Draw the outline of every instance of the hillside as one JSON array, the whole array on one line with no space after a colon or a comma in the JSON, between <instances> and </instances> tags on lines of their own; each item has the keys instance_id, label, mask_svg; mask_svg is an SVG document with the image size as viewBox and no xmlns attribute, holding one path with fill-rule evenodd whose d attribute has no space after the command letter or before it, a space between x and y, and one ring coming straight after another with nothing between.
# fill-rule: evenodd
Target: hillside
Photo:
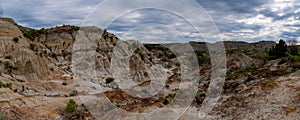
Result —
<instances>
[{"instance_id":1,"label":"hillside","mask_svg":"<svg viewBox=\"0 0 300 120\"><path fill-rule=\"evenodd\" d=\"M131 50L134 54L129 57L129 69L125 78L113 78L116 71L126 71L112 66L114 49L121 40L114 35L96 27L81 27L66 25L53 28L37 30L20 26L12 19L6 18L0 18L0 119L89 119L112 119L112 112L116 118L137 119L126 116L126 112L145 113L168 106L180 92L180 84L186 82L181 80L181 75L185 68L179 63L178 56L166 47L173 44L145 44L136 50ZM227 70L221 97L214 108L203 118L210 119L292 119L300 118L300 80L299 76L300 62L300 56L287 54L283 57L275 58L268 54L268 50L277 44L271 41L264 41L253 43L225 41ZM194 119L207 94L207 90L210 84L212 67L211 68L210 55L206 45L214 43L189 42L196 54L199 65L199 70L191 71L190 79L194 79L194 72L201 75L198 85L198 89L192 102L191 106L185 114L181 115L179 119ZM93 58L84 58L86 53L81 53L75 50L74 45L83 44L78 38L85 40L96 41L94 45ZM86 84L77 81L77 67L84 69L95 68L96 78L83 80ZM139 95L147 95L146 92L140 92L139 90L148 86L152 85L151 78L157 78L153 84L161 88L156 95L145 98L139 97ZM133 80L137 85L119 85L118 82L124 79ZM113 103L117 108L121 108L126 111L119 112L109 106L109 102ZM77 57L87 60L87 64L82 63L76 64ZM121 90L121 88L133 89L132 94ZM70 102L71 98L76 102L73 109ZM83 86L96 83L97 87ZM132 48L127 44L121 44L125 48ZM171 119L175 117L171 113L167 117ZM105 92L95 94L100 89ZM97 104L95 98L102 102ZM92 98L94 99L82 99L82 97ZM96 63L91 68L90 63ZM110 113L103 115L103 111ZM98 114L99 109L103 110ZM162 80L165 84L161 85Z\"/></svg>"}]
</instances>

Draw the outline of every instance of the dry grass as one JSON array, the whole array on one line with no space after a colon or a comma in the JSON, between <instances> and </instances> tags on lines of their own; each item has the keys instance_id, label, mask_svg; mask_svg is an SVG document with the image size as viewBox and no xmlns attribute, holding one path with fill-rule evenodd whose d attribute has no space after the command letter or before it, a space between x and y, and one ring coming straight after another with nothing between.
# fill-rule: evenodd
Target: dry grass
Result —
<instances>
[{"instance_id":1,"label":"dry grass","mask_svg":"<svg viewBox=\"0 0 300 120\"><path fill-rule=\"evenodd\" d=\"M259 84L257 85L259 86L263 89L272 89L279 86L279 82L275 81L269 81L271 82L267 82Z\"/></svg>"},{"instance_id":2,"label":"dry grass","mask_svg":"<svg viewBox=\"0 0 300 120\"><path fill-rule=\"evenodd\" d=\"M296 111L298 109L294 107L287 107L289 108L284 108L283 113L285 115L287 115Z\"/></svg>"}]
</instances>

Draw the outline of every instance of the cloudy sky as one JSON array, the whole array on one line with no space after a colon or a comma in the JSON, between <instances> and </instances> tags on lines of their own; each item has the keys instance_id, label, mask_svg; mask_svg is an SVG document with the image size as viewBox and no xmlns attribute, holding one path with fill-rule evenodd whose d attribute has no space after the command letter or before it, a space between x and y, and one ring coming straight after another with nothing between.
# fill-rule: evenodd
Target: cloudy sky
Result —
<instances>
[{"instance_id":1,"label":"cloudy sky","mask_svg":"<svg viewBox=\"0 0 300 120\"><path fill-rule=\"evenodd\" d=\"M216 25L219 31L219 36L224 40L230 40L254 42L262 40L272 40L277 41L280 39L288 40L289 39L295 39L300 40L300 0L217 0L197 0L197 3L201 5L205 10L206 13L211 17L211 21ZM119 18L114 20L107 29L114 34L124 39L137 39L146 42L156 42L160 41L169 42L202 41L204 40L197 32L192 25L187 22L184 17L173 14L171 12L150 8L144 9L134 10L128 13L119 13ZM102 0L0 0L0 16L13 18L20 24L27 27L37 28L37 29L45 27L46 28L64 24L78 25L82 25L89 14L97 12L95 9L104 1ZM132 6L132 3L119 2L118 5L107 5L105 10L109 16L111 7L117 7ZM193 11L191 7L190 15L206 18L208 18L197 11ZM186 4L175 4L171 7L180 8ZM199 22L206 24L207 21L199 19ZM98 16L97 21L102 22L101 17ZM167 3L161 2L157 4L170 5Z\"/></svg>"}]
</instances>

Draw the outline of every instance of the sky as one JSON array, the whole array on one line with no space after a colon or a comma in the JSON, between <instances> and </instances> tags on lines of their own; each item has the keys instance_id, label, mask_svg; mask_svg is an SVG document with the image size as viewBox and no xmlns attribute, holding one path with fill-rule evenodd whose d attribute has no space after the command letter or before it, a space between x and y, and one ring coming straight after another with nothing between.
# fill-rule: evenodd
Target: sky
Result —
<instances>
[{"instance_id":1,"label":"sky","mask_svg":"<svg viewBox=\"0 0 300 120\"><path fill-rule=\"evenodd\" d=\"M202 24L206 24L206 22L213 22L219 31L218 35L214 34L210 36L214 37L219 36L222 40L255 42L263 40L268 40L279 41L279 39L287 40L294 39L298 40L300 43L300 0L195 0L203 8L208 15L211 21L207 21L208 16L204 16L200 12L191 10L188 14L200 18L198 22ZM106 29L110 32L116 35L122 39L135 39L144 42L175 42L198 41L204 41L202 36L207 30L200 31L195 30L191 24L183 17L172 13L173 12L156 9L147 8L132 11L127 13L118 13L121 15L111 23ZM42 28L48 28L64 24L78 25L79 26L83 24L85 20L91 13L96 12L97 7L104 2L102 0L0 0L0 16L13 18L20 25L39 29ZM109 17L112 7L125 7L133 6L134 3L117 2L112 5L107 5L105 11ZM186 4L172 4L174 8L182 8L183 6L190 7ZM162 4L167 6L170 5L162 0L157 4ZM98 16L97 21L102 22L101 17Z\"/></svg>"}]
</instances>

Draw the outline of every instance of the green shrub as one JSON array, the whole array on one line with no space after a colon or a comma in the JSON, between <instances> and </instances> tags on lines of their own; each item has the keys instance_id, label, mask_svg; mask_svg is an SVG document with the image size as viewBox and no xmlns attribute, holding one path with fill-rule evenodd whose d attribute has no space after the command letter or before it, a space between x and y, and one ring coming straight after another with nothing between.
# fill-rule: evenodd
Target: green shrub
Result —
<instances>
[{"instance_id":1,"label":"green shrub","mask_svg":"<svg viewBox=\"0 0 300 120\"><path fill-rule=\"evenodd\" d=\"M271 56L275 56L273 57L278 58L286 56L287 51L288 51L286 43L282 40L280 40L278 44L275 44L277 45L273 47L269 50L268 54Z\"/></svg>"},{"instance_id":2,"label":"green shrub","mask_svg":"<svg viewBox=\"0 0 300 120\"><path fill-rule=\"evenodd\" d=\"M176 97L176 93L174 94L170 94L165 97L163 103L165 105L169 104L171 101L172 100Z\"/></svg>"},{"instance_id":3,"label":"green shrub","mask_svg":"<svg viewBox=\"0 0 300 120\"><path fill-rule=\"evenodd\" d=\"M67 84L67 82L63 82L62 85L66 86Z\"/></svg>"},{"instance_id":4,"label":"green shrub","mask_svg":"<svg viewBox=\"0 0 300 120\"><path fill-rule=\"evenodd\" d=\"M63 111L67 112L71 112L75 111L76 107L76 102L72 99L70 99L69 102L65 108L65 110Z\"/></svg>"},{"instance_id":5,"label":"green shrub","mask_svg":"<svg viewBox=\"0 0 300 120\"><path fill-rule=\"evenodd\" d=\"M284 57L283 59L282 57L278 63L279 65L283 64L288 61L288 59Z\"/></svg>"},{"instance_id":6,"label":"green shrub","mask_svg":"<svg viewBox=\"0 0 300 120\"><path fill-rule=\"evenodd\" d=\"M7 55L6 57L5 55L5 59L12 59L12 56L11 55Z\"/></svg>"},{"instance_id":7,"label":"green shrub","mask_svg":"<svg viewBox=\"0 0 300 120\"><path fill-rule=\"evenodd\" d=\"M106 84L108 84L114 81L114 78L110 77L108 78L106 78Z\"/></svg>"},{"instance_id":8,"label":"green shrub","mask_svg":"<svg viewBox=\"0 0 300 120\"><path fill-rule=\"evenodd\" d=\"M14 37L13 40L14 42L18 43L19 42L19 38L18 37Z\"/></svg>"},{"instance_id":9,"label":"green shrub","mask_svg":"<svg viewBox=\"0 0 300 120\"><path fill-rule=\"evenodd\" d=\"M13 66L10 62L7 61L5 62L4 63L6 69L10 69L11 71L11 69L15 69L17 68Z\"/></svg>"},{"instance_id":10,"label":"green shrub","mask_svg":"<svg viewBox=\"0 0 300 120\"><path fill-rule=\"evenodd\" d=\"M181 63L177 62L174 64L178 67L181 65L179 64Z\"/></svg>"},{"instance_id":11,"label":"green shrub","mask_svg":"<svg viewBox=\"0 0 300 120\"><path fill-rule=\"evenodd\" d=\"M168 58L167 57L163 57L161 60L161 61L166 62L168 61Z\"/></svg>"},{"instance_id":12,"label":"green shrub","mask_svg":"<svg viewBox=\"0 0 300 120\"><path fill-rule=\"evenodd\" d=\"M226 76L226 80L228 80L238 77L236 76L240 76L240 75L249 73L255 70L255 68L253 67L243 67L245 68L241 68L235 71L229 70L227 71Z\"/></svg>"},{"instance_id":13,"label":"green shrub","mask_svg":"<svg viewBox=\"0 0 300 120\"><path fill-rule=\"evenodd\" d=\"M289 68L285 68L285 71L289 73L289 72L293 72L294 70L294 68L292 67L287 67Z\"/></svg>"},{"instance_id":14,"label":"green shrub","mask_svg":"<svg viewBox=\"0 0 300 120\"><path fill-rule=\"evenodd\" d=\"M0 113L0 120L4 120L4 119L1 112Z\"/></svg>"},{"instance_id":15,"label":"green shrub","mask_svg":"<svg viewBox=\"0 0 300 120\"><path fill-rule=\"evenodd\" d=\"M10 88L12 85L12 83L3 83L1 80L0 83L0 89L2 87L6 88Z\"/></svg>"},{"instance_id":16,"label":"green shrub","mask_svg":"<svg viewBox=\"0 0 300 120\"><path fill-rule=\"evenodd\" d=\"M211 60L209 54L203 54L203 56L197 56L197 58L199 66L201 66L205 64L211 64Z\"/></svg>"},{"instance_id":17,"label":"green shrub","mask_svg":"<svg viewBox=\"0 0 300 120\"><path fill-rule=\"evenodd\" d=\"M140 52L140 48L138 48L133 52L135 53L139 53Z\"/></svg>"},{"instance_id":18,"label":"green shrub","mask_svg":"<svg viewBox=\"0 0 300 120\"><path fill-rule=\"evenodd\" d=\"M25 82L25 80L19 79L15 79L19 82Z\"/></svg>"},{"instance_id":19,"label":"green shrub","mask_svg":"<svg viewBox=\"0 0 300 120\"><path fill-rule=\"evenodd\" d=\"M34 39L42 34L45 34L46 33L45 29L41 28L43 29L38 30L32 29L21 29L21 30L25 37L29 38L30 40L34 40Z\"/></svg>"},{"instance_id":20,"label":"green shrub","mask_svg":"<svg viewBox=\"0 0 300 120\"><path fill-rule=\"evenodd\" d=\"M38 50L36 49L36 45L34 44L30 44L30 49L34 51Z\"/></svg>"},{"instance_id":21,"label":"green shrub","mask_svg":"<svg viewBox=\"0 0 300 120\"><path fill-rule=\"evenodd\" d=\"M52 58L56 58L57 56L57 54L53 53L51 55Z\"/></svg>"},{"instance_id":22,"label":"green shrub","mask_svg":"<svg viewBox=\"0 0 300 120\"><path fill-rule=\"evenodd\" d=\"M10 88L12 85L12 83L6 83L6 85L5 83L3 87L6 88Z\"/></svg>"},{"instance_id":23,"label":"green shrub","mask_svg":"<svg viewBox=\"0 0 300 120\"><path fill-rule=\"evenodd\" d=\"M239 83L235 81L232 83L231 83L230 87L233 88L234 88L238 87L240 83Z\"/></svg>"},{"instance_id":24,"label":"green shrub","mask_svg":"<svg viewBox=\"0 0 300 120\"><path fill-rule=\"evenodd\" d=\"M300 62L300 56L289 56L291 57L287 58L293 62Z\"/></svg>"},{"instance_id":25,"label":"green shrub","mask_svg":"<svg viewBox=\"0 0 300 120\"><path fill-rule=\"evenodd\" d=\"M227 54L232 54L237 51L239 50L236 48L227 48L226 51Z\"/></svg>"},{"instance_id":26,"label":"green shrub","mask_svg":"<svg viewBox=\"0 0 300 120\"><path fill-rule=\"evenodd\" d=\"M81 27L75 26L71 26L72 29L70 30L74 31L78 31L80 28Z\"/></svg>"}]
</instances>

